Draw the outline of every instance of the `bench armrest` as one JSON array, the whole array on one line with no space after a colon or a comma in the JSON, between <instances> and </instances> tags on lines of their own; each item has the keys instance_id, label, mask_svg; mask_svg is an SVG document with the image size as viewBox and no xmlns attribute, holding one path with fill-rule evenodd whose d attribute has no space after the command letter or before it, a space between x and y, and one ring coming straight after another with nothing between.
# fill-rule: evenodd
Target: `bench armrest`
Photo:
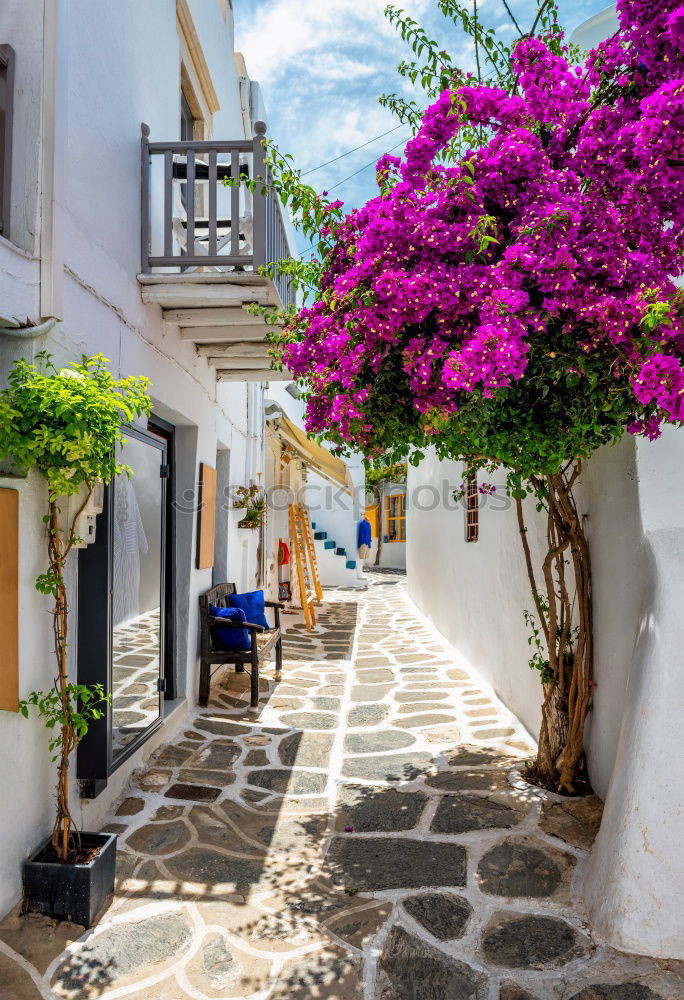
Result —
<instances>
[{"instance_id":1,"label":"bench armrest","mask_svg":"<svg viewBox=\"0 0 684 1000\"><path fill-rule=\"evenodd\" d=\"M260 625L248 622L236 622L220 617L212 616L208 616L208 622L210 626L225 626L230 628L241 629L246 628L257 633L267 631L267 629Z\"/></svg>"},{"instance_id":2,"label":"bench armrest","mask_svg":"<svg viewBox=\"0 0 684 1000\"><path fill-rule=\"evenodd\" d=\"M284 608L284 604L274 601L265 601L265 607L273 608L274 612L274 616L275 628L278 629L280 628L280 610Z\"/></svg>"}]
</instances>

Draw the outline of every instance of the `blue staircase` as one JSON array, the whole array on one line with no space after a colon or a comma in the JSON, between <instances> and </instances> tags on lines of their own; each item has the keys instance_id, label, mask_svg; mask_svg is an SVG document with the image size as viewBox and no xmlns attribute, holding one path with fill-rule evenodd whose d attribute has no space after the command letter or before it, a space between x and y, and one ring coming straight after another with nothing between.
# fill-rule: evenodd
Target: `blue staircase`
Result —
<instances>
[{"instance_id":1,"label":"blue staircase","mask_svg":"<svg viewBox=\"0 0 684 1000\"><path fill-rule=\"evenodd\" d=\"M337 545L336 541L328 537L327 531L323 530L317 530L317 524L312 521L312 527L313 537L315 541L322 542L324 550L332 551L337 556L345 560L344 565L347 570L354 571L357 569L357 560L353 558L349 558L347 554L346 548Z\"/></svg>"}]
</instances>

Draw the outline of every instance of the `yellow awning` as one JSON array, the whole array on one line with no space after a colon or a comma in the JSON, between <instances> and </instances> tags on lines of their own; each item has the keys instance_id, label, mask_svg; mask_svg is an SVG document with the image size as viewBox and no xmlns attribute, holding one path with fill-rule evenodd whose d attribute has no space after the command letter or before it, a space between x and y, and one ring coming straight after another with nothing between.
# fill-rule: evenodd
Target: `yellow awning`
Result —
<instances>
[{"instance_id":1,"label":"yellow awning","mask_svg":"<svg viewBox=\"0 0 684 1000\"><path fill-rule=\"evenodd\" d=\"M306 432L295 424L283 413L279 413L277 417L268 420L273 429L284 442L296 453L298 458L308 467L327 480L352 494L353 486L347 465L339 458L307 436Z\"/></svg>"}]
</instances>

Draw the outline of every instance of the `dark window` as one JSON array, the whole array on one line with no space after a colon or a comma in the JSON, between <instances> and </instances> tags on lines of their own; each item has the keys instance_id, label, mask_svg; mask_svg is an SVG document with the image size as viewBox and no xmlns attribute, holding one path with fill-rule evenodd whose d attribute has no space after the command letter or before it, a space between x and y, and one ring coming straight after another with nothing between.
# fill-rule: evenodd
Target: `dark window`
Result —
<instances>
[{"instance_id":1,"label":"dark window","mask_svg":"<svg viewBox=\"0 0 684 1000\"><path fill-rule=\"evenodd\" d=\"M477 542L479 534L479 496L477 479L477 475L472 475L468 474L467 480L465 502L465 538L466 542Z\"/></svg>"},{"instance_id":2,"label":"dark window","mask_svg":"<svg viewBox=\"0 0 684 1000\"><path fill-rule=\"evenodd\" d=\"M180 136L181 141L192 141L194 138L194 128L195 120L184 92L181 90ZM181 201L183 208L187 210L187 184L183 182L180 186ZM187 252L182 249L182 253Z\"/></svg>"},{"instance_id":3,"label":"dark window","mask_svg":"<svg viewBox=\"0 0 684 1000\"><path fill-rule=\"evenodd\" d=\"M133 471L132 477L119 476L106 488L104 509L98 520L95 541L79 553L78 675L80 683L101 683L113 696L104 718L92 726L79 746L77 769L82 797L95 797L103 788L112 772L161 726L165 698L174 696L173 631L175 616L173 578L173 525L171 500L173 487L173 429L161 421L145 430L128 428L120 457Z\"/></svg>"},{"instance_id":4,"label":"dark window","mask_svg":"<svg viewBox=\"0 0 684 1000\"><path fill-rule=\"evenodd\" d=\"M185 94L181 92L180 141L191 141L194 137L194 126L195 120Z\"/></svg>"},{"instance_id":5,"label":"dark window","mask_svg":"<svg viewBox=\"0 0 684 1000\"><path fill-rule=\"evenodd\" d=\"M10 195L11 173L12 143L12 124L14 77L14 51L10 45L0 45L0 234L9 239L10 227Z\"/></svg>"}]
</instances>

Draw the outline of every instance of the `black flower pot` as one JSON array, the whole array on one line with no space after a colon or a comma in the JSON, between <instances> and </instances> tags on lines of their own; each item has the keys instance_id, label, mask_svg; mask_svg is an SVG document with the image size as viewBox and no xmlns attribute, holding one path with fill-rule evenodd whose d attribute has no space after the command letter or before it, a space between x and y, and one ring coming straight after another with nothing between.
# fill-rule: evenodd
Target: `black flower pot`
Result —
<instances>
[{"instance_id":1,"label":"black flower pot","mask_svg":"<svg viewBox=\"0 0 684 1000\"><path fill-rule=\"evenodd\" d=\"M100 847L99 851L88 864L61 863L45 860L47 850L50 846L50 840L31 858L25 862L23 870L23 889L25 909L61 920L67 920L88 928L94 923L95 918L106 898L113 892L115 875L117 835L82 832L81 837L82 848Z\"/></svg>"}]
</instances>

